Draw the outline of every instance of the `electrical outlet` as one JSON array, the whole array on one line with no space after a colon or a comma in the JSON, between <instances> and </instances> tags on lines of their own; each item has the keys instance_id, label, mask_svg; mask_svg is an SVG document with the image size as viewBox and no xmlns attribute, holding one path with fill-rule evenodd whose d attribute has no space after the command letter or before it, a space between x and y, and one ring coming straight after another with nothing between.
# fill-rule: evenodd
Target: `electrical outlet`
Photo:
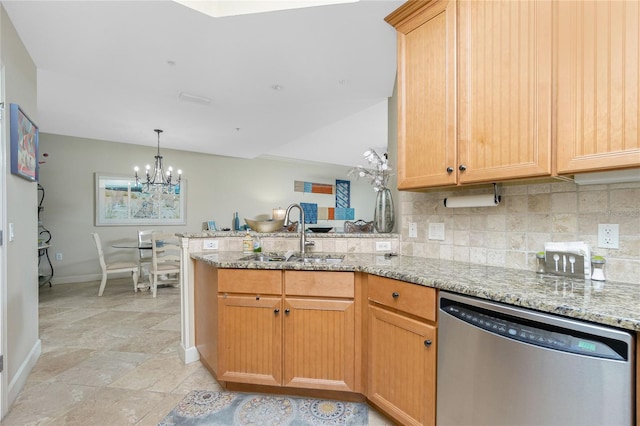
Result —
<instances>
[{"instance_id":1,"label":"electrical outlet","mask_svg":"<svg viewBox=\"0 0 640 426\"><path fill-rule=\"evenodd\" d=\"M437 240L444 241L445 239L445 227L444 223L431 223L429 224L428 235L428 239L431 240Z\"/></svg>"},{"instance_id":2,"label":"electrical outlet","mask_svg":"<svg viewBox=\"0 0 640 426\"><path fill-rule=\"evenodd\" d=\"M219 247L219 241L217 240L204 240L203 243L203 249L208 250L217 250Z\"/></svg>"},{"instance_id":3,"label":"electrical outlet","mask_svg":"<svg viewBox=\"0 0 640 426\"><path fill-rule=\"evenodd\" d=\"M63 259L63 254L60 252L59 252L55 254L55 257L56 261L62 261Z\"/></svg>"},{"instance_id":4,"label":"electrical outlet","mask_svg":"<svg viewBox=\"0 0 640 426\"><path fill-rule=\"evenodd\" d=\"M598 248L608 248L619 249L619 224L598 224Z\"/></svg>"},{"instance_id":5,"label":"electrical outlet","mask_svg":"<svg viewBox=\"0 0 640 426\"><path fill-rule=\"evenodd\" d=\"M417 223L413 222L410 222L409 225L409 238L417 238Z\"/></svg>"},{"instance_id":6,"label":"electrical outlet","mask_svg":"<svg viewBox=\"0 0 640 426\"><path fill-rule=\"evenodd\" d=\"M375 243L375 247L376 251L390 251L391 249L391 242L389 241L379 241Z\"/></svg>"}]
</instances>

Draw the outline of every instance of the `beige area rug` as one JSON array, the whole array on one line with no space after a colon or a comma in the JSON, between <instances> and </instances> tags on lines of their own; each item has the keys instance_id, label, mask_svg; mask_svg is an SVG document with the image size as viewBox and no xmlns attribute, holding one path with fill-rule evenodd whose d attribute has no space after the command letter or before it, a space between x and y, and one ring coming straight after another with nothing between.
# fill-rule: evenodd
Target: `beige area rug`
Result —
<instances>
[{"instance_id":1,"label":"beige area rug","mask_svg":"<svg viewBox=\"0 0 640 426\"><path fill-rule=\"evenodd\" d=\"M368 424L368 408L366 404L331 400L304 398L279 395L253 394L235 392L213 391L191 391L157 426L182 425L189 426L194 425L231 426L260 425L264 426L271 425L323 425L327 426L332 425L359 426Z\"/></svg>"}]
</instances>

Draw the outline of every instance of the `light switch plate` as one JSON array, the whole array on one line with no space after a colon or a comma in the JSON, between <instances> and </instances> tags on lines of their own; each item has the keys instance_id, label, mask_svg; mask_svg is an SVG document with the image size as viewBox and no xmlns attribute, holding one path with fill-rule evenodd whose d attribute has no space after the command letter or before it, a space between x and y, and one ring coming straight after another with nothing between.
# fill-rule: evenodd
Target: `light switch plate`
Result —
<instances>
[{"instance_id":1,"label":"light switch plate","mask_svg":"<svg viewBox=\"0 0 640 426\"><path fill-rule=\"evenodd\" d=\"M437 240L444 241L445 239L445 227L444 223L431 223L429 224L428 235L428 239L431 240Z\"/></svg>"},{"instance_id":2,"label":"light switch plate","mask_svg":"<svg viewBox=\"0 0 640 426\"><path fill-rule=\"evenodd\" d=\"M203 249L208 250L217 250L219 247L219 241L217 240L204 240L203 243Z\"/></svg>"},{"instance_id":3,"label":"light switch plate","mask_svg":"<svg viewBox=\"0 0 640 426\"><path fill-rule=\"evenodd\" d=\"M417 238L417 223L413 222L410 222L409 225L409 238Z\"/></svg>"}]
</instances>

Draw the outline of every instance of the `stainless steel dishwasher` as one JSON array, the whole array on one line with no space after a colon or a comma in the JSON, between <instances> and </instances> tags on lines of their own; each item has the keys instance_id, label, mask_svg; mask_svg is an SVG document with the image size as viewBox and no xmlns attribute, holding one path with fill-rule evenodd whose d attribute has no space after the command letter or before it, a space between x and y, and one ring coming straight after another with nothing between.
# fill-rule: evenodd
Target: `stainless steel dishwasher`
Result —
<instances>
[{"instance_id":1,"label":"stainless steel dishwasher","mask_svg":"<svg viewBox=\"0 0 640 426\"><path fill-rule=\"evenodd\" d=\"M634 336L624 331L469 297L443 292L439 294L437 393L437 426L490 425L562 425L604 425L608 426L631 425L634 418Z\"/></svg>"}]
</instances>

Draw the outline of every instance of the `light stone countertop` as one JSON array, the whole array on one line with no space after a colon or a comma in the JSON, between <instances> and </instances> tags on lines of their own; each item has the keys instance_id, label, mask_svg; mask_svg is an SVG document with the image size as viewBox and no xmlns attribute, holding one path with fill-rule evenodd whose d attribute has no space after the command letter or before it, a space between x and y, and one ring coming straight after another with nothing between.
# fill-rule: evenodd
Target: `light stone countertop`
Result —
<instances>
[{"instance_id":1,"label":"light stone countertop","mask_svg":"<svg viewBox=\"0 0 640 426\"><path fill-rule=\"evenodd\" d=\"M603 283L589 280L570 278L521 270L408 256L396 256L389 258L374 254L346 254L342 263L333 264L313 263L242 261L248 255L237 252L202 252L190 254L192 258L220 268L309 270L330 271L358 271L494 301L577 319L640 332L640 284L621 283L609 281Z\"/></svg>"}]
</instances>

